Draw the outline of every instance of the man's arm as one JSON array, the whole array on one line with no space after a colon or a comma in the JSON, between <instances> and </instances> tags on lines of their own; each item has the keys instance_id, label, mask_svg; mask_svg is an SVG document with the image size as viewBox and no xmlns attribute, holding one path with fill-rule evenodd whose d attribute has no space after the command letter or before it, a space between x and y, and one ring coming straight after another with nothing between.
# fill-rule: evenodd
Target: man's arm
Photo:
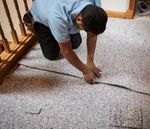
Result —
<instances>
[{"instance_id":1,"label":"man's arm","mask_svg":"<svg viewBox=\"0 0 150 129\"><path fill-rule=\"evenodd\" d=\"M93 84L94 82L94 73L82 62L74 52L72 49L71 42L69 41L65 43L59 43L59 45L63 55L69 62L70 63L79 70L83 73L85 81L87 81L87 83Z\"/></svg>"},{"instance_id":2,"label":"man's arm","mask_svg":"<svg viewBox=\"0 0 150 129\"><path fill-rule=\"evenodd\" d=\"M94 73L96 77L100 78L101 76L101 72L100 74L101 70L95 66L94 61L95 47L96 49L97 36L94 34L90 32L88 32L87 35L87 65Z\"/></svg>"}]
</instances>

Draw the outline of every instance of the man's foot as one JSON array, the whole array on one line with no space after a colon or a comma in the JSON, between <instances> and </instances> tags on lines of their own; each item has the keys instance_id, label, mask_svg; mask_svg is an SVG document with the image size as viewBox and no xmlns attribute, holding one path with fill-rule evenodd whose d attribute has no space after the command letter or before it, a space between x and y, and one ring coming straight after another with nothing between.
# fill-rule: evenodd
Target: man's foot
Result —
<instances>
[{"instance_id":1,"label":"man's foot","mask_svg":"<svg viewBox=\"0 0 150 129\"><path fill-rule=\"evenodd\" d=\"M34 22L33 16L32 16L31 12L26 12L28 13L25 13L23 17L23 21L25 25L27 27L27 31L28 30L32 32L35 33Z\"/></svg>"}]
</instances>

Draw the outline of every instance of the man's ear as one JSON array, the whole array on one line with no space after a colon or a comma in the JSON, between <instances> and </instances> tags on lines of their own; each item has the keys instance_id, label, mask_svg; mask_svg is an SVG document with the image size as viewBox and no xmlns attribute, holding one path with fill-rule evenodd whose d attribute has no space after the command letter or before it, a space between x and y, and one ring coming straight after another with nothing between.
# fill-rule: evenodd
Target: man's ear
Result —
<instances>
[{"instance_id":1,"label":"man's ear","mask_svg":"<svg viewBox=\"0 0 150 129\"><path fill-rule=\"evenodd\" d=\"M79 14L76 19L76 22L80 24L81 24L82 20L82 18L81 14Z\"/></svg>"},{"instance_id":2,"label":"man's ear","mask_svg":"<svg viewBox=\"0 0 150 129\"><path fill-rule=\"evenodd\" d=\"M83 29L83 19L81 14L79 14L76 19L76 23L78 28L81 29Z\"/></svg>"}]
</instances>

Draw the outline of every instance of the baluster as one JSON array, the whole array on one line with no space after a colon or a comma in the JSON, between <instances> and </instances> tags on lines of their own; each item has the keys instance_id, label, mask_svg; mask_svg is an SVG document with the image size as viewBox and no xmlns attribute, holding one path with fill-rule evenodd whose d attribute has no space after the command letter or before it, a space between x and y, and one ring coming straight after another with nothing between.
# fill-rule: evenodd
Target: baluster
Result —
<instances>
[{"instance_id":1,"label":"baluster","mask_svg":"<svg viewBox=\"0 0 150 129\"><path fill-rule=\"evenodd\" d=\"M0 63L2 62L2 59L1 59L1 54L3 50L2 50L2 46L1 45L2 45L0 41ZM0 40L1 41L1 40Z\"/></svg>"},{"instance_id":2,"label":"baluster","mask_svg":"<svg viewBox=\"0 0 150 129\"><path fill-rule=\"evenodd\" d=\"M3 45L2 44L2 40L0 38L0 54L1 54L3 50L2 49Z\"/></svg>"},{"instance_id":3,"label":"baluster","mask_svg":"<svg viewBox=\"0 0 150 129\"><path fill-rule=\"evenodd\" d=\"M19 44L19 42L17 34L14 28L12 20L10 14L7 3L6 4L6 0L2 0L6 14L8 19L11 30L12 37L14 42L17 44Z\"/></svg>"},{"instance_id":4,"label":"baluster","mask_svg":"<svg viewBox=\"0 0 150 129\"><path fill-rule=\"evenodd\" d=\"M22 21L21 15L18 4L17 0L13 0L14 2L14 3L17 13L18 16L20 29L23 36L26 36L26 33L24 25Z\"/></svg>"},{"instance_id":5,"label":"baluster","mask_svg":"<svg viewBox=\"0 0 150 129\"><path fill-rule=\"evenodd\" d=\"M28 12L29 10L28 5L26 0L23 0L25 8L25 11Z\"/></svg>"},{"instance_id":6,"label":"baluster","mask_svg":"<svg viewBox=\"0 0 150 129\"><path fill-rule=\"evenodd\" d=\"M0 64L2 61L1 56L0 58Z\"/></svg>"},{"instance_id":7,"label":"baluster","mask_svg":"<svg viewBox=\"0 0 150 129\"><path fill-rule=\"evenodd\" d=\"M11 52L10 49L8 42L8 41L5 36L2 28L1 23L0 24L0 33L2 40L2 44L4 48L6 51L6 52L10 53Z\"/></svg>"}]
</instances>

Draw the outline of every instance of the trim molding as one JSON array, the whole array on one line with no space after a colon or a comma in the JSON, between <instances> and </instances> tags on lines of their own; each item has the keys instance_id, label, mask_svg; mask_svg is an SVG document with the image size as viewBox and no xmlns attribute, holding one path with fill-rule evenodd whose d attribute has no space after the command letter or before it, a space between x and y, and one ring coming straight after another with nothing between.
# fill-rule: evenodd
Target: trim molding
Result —
<instances>
[{"instance_id":1,"label":"trim molding","mask_svg":"<svg viewBox=\"0 0 150 129\"><path fill-rule=\"evenodd\" d=\"M120 18L129 19L133 19L133 18L135 14L136 0L130 0L129 9L128 8L127 12L120 12L108 10L106 10L108 16L111 17Z\"/></svg>"}]
</instances>

